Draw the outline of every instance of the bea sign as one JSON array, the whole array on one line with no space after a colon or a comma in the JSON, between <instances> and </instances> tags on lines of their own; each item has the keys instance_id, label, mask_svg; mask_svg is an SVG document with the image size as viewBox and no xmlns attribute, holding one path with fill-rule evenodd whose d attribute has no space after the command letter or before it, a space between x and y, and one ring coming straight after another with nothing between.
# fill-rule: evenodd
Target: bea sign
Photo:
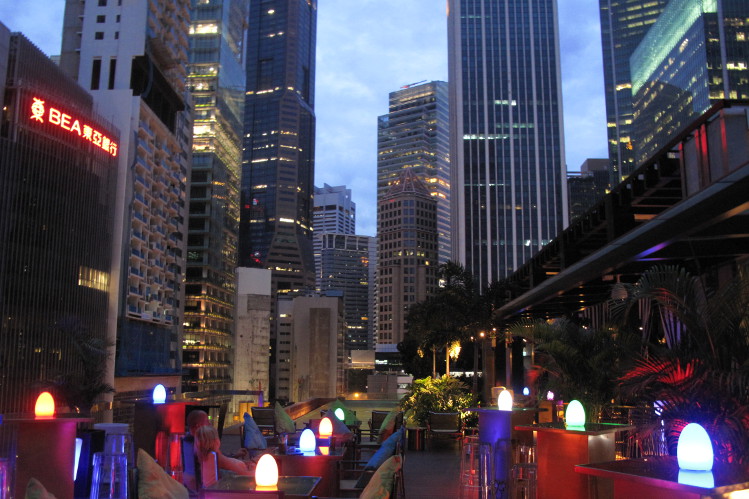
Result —
<instances>
[{"instance_id":1,"label":"bea sign","mask_svg":"<svg viewBox=\"0 0 749 499\"><path fill-rule=\"evenodd\" d=\"M112 156L117 156L118 150L118 144L110 138L91 126L80 120L53 107L46 107L44 100L34 97L31 106L31 120L40 123L48 123L54 125L80 137L81 138L88 141L107 152Z\"/></svg>"}]
</instances>

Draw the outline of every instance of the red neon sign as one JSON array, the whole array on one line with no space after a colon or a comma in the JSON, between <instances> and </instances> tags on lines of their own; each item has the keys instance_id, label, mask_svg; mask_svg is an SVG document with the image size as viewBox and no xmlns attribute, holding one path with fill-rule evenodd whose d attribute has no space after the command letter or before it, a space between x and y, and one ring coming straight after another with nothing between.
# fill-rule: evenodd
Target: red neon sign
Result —
<instances>
[{"instance_id":1,"label":"red neon sign","mask_svg":"<svg viewBox=\"0 0 749 499\"><path fill-rule=\"evenodd\" d=\"M118 144L110 138L91 126L53 107L45 108L45 101L33 96L33 102L31 105L31 114L30 119L39 123L45 123L45 117L46 122L66 130L92 143L113 156L117 156L118 150Z\"/></svg>"}]
</instances>

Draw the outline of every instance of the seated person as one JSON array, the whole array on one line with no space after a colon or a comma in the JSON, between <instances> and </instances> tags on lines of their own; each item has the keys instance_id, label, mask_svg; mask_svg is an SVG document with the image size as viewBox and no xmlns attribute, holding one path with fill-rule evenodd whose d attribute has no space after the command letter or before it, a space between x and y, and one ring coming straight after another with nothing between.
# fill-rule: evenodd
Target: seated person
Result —
<instances>
[{"instance_id":1,"label":"seated person","mask_svg":"<svg viewBox=\"0 0 749 499\"><path fill-rule=\"evenodd\" d=\"M241 460L226 456L220 451L220 441L217 430L211 426L200 426L195 433L195 452L198 462L203 463L209 458L211 452L215 452L217 465L219 470L224 470L243 475L254 475L254 463L251 461L246 462Z\"/></svg>"}]
</instances>

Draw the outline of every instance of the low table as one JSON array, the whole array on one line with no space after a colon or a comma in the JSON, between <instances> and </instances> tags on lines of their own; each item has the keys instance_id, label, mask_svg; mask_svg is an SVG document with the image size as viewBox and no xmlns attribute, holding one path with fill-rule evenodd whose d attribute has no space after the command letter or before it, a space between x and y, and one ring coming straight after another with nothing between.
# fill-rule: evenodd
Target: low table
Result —
<instances>
[{"instance_id":1,"label":"low table","mask_svg":"<svg viewBox=\"0 0 749 499\"><path fill-rule=\"evenodd\" d=\"M729 497L731 492L749 490L749 476L745 472L716 465L712 472L707 475L690 475L680 472L676 457L670 456L662 456L589 464L575 465L575 472L582 474L614 480L614 499L636 498L641 499L698 499L704 497L718 498ZM704 477L702 486L695 485Z\"/></svg>"},{"instance_id":2,"label":"low table","mask_svg":"<svg viewBox=\"0 0 749 499\"><path fill-rule=\"evenodd\" d=\"M254 477L239 475L221 478L217 483L200 491L200 499L246 499L248 491L256 491L256 486ZM278 491L284 492L284 497L289 498L307 498L311 497L321 478L316 476L279 476L278 486L277 484Z\"/></svg>"},{"instance_id":3,"label":"low table","mask_svg":"<svg viewBox=\"0 0 749 499\"><path fill-rule=\"evenodd\" d=\"M562 423L544 423L531 425L519 425L514 428L521 431L532 431L536 433L537 489L539 498L553 497L559 499L609 498L613 496L613 484L610 480L591 478L575 473L575 465L611 461L615 460L615 433L635 428L629 425L588 423L583 427L567 427Z\"/></svg>"},{"instance_id":4,"label":"low table","mask_svg":"<svg viewBox=\"0 0 749 499\"><path fill-rule=\"evenodd\" d=\"M339 447L335 449L331 449L328 455L322 455L318 452L314 455L304 455L300 453L292 454L273 454L279 466L279 473L290 478L294 476L306 477L311 476L319 477L319 483L315 491L315 495L333 497L338 496L339 490L338 462L342 460L344 456L345 449Z\"/></svg>"}]
</instances>

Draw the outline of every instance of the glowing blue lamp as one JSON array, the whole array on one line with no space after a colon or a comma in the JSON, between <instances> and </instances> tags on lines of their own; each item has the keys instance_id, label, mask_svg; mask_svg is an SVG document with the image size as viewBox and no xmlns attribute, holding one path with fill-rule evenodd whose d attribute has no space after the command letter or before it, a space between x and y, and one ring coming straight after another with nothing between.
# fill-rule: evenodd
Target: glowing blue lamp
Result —
<instances>
[{"instance_id":1,"label":"glowing blue lamp","mask_svg":"<svg viewBox=\"0 0 749 499\"><path fill-rule=\"evenodd\" d=\"M163 384L157 384L154 389L152 396L154 404L162 404L166 402L166 390Z\"/></svg>"},{"instance_id":2,"label":"glowing blue lamp","mask_svg":"<svg viewBox=\"0 0 749 499\"><path fill-rule=\"evenodd\" d=\"M708 471L712 470L714 458L712 443L709 436L704 428L700 425L696 423L689 423L682 431L679 437L677 448L677 459L679 468L683 470L702 471Z\"/></svg>"},{"instance_id":3,"label":"glowing blue lamp","mask_svg":"<svg viewBox=\"0 0 749 499\"><path fill-rule=\"evenodd\" d=\"M299 450L304 453L314 452L316 447L316 438L314 432L309 428L304 430L301 434L299 441Z\"/></svg>"},{"instance_id":4,"label":"glowing blue lamp","mask_svg":"<svg viewBox=\"0 0 749 499\"><path fill-rule=\"evenodd\" d=\"M334 413L337 418L341 421L343 421L345 420L345 416L344 411L343 409L339 407L340 408L335 409Z\"/></svg>"},{"instance_id":5,"label":"glowing blue lamp","mask_svg":"<svg viewBox=\"0 0 749 499\"><path fill-rule=\"evenodd\" d=\"M497 404L500 411L512 411L513 399L512 395L509 390L502 390L498 396L498 400Z\"/></svg>"},{"instance_id":6,"label":"glowing blue lamp","mask_svg":"<svg viewBox=\"0 0 749 499\"><path fill-rule=\"evenodd\" d=\"M581 403L577 400L572 400L568 405L565 414L565 424L567 427L578 428L584 428L585 422L585 412L583 407Z\"/></svg>"},{"instance_id":7,"label":"glowing blue lamp","mask_svg":"<svg viewBox=\"0 0 749 499\"><path fill-rule=\"evenodd\" d=\"M524 387L522 392L524 396L528 396L530 395L530 391L528 387Z\"/></svg>"}]
</instances>

